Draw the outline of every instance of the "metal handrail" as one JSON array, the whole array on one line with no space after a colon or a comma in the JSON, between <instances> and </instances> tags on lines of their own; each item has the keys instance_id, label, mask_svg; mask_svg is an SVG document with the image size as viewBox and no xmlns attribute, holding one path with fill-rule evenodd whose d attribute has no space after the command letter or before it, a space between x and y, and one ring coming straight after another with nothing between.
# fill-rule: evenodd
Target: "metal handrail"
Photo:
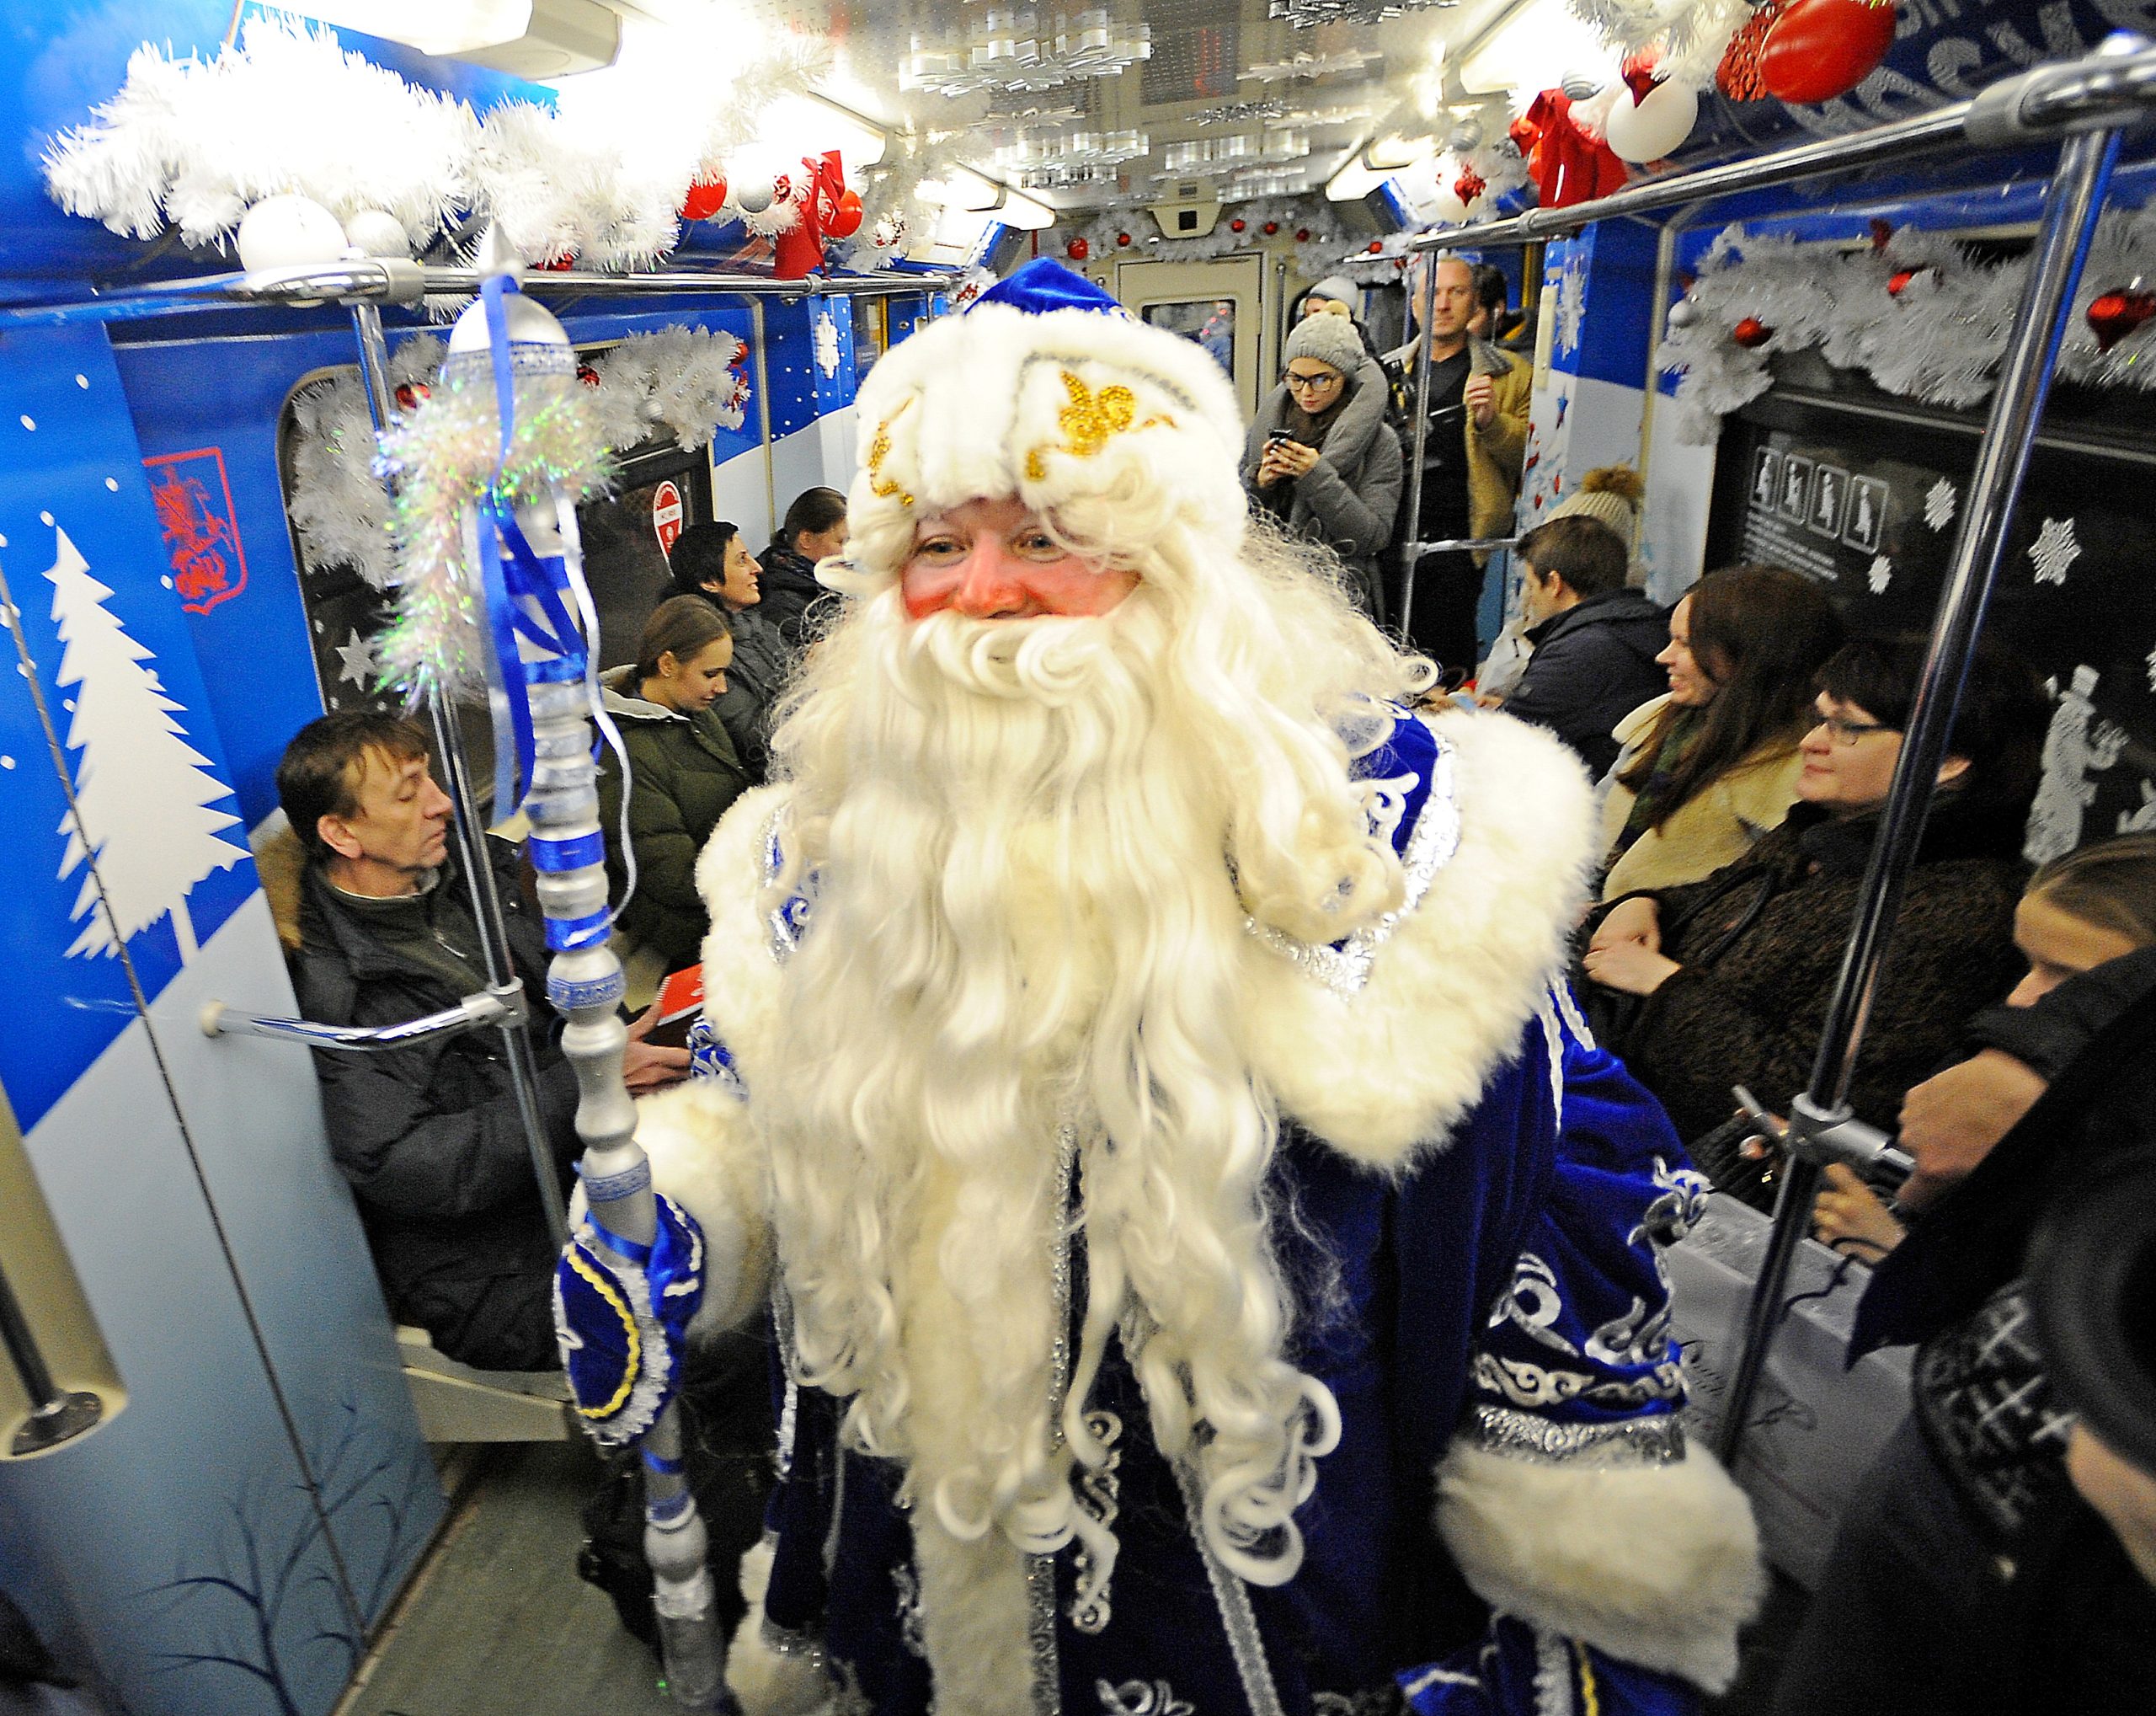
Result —
<instances>
[{"instance_id":1,"label":"metal handrail","mask_svg":"<svg viewBox=\"0 0 2156 1716\"><path fill-rule=\"evenodd\" d=\"M482 991L462 997L456 1005L419 1018L382 1026L341 1026L303 1019L244 1013L214 998L205 1002L197 1018L205 1036L244 1035L296 1043L314 1049L362 1052L395 1050L528 1018L522 985L512 983L504 989Z\"/></svg>"},{"instance_id":2,"label":"metal handrail","mask_svg":"<svg viewBox=\"0 0 2156 1716\"><path fill-rule=\"evenodd\" d=\"M2086 57L2031 69L1990 86L1976 97L1851 135L1815 140L1754 158L1660 176L1566 208L1533 208L1515 216L1417 235L1406 247L1411 253L1521 246L1573 232L1604 219L1637 215L1886 162L1899 163L1958 147L1992 150L2041 142L2068 133L2116 126L2156 103L2156 51L2145 40L2120 33Z\"/></svg>"},{"instance_id":3,"label":"metal handrail","mask_svg":"<svg viewBox=\"0 0 2156 1716\"><path fill-rule=\"evenodd\" d=\"M2063 147L1965 505L1902 748L1868 863L1839 972L1829 999L1808 1087L1790 1103L1788 1157L1767 1251L1745 1312L1743 1344L1716 1433L1723 1460L1734 1460L1784 1305L1787 1276L1806 1232L1825 1163L1835 1158L1838 1134L1852 1115L1847 1099L1860 1042L1906 882L1914 863L1964 682L2001 560L2073 299L2120 147L2121 130L2113 128L2071 136ZM2101 51L2117 59L2122 72L2156 64L2141 38L2112 36ZM2156 83L2145 77L2127 81L2142 102L2156 101Z\"/></svg>"},{"instance_id":4,"label":"metal handrail","mask_svg":"<svg viewBox=\"0 0 2156 1716\"><path fill-rule=\"evenodd\" d=\"M0 328L109 323L250 304L303 306L322 303L415 305L430 295L468 296L477 291L483 275L472 267L431 265L395 258L354 259L290 268L230 273L130 288L66 303L0 307ZM797 299L811 296L886 297L943 291L957 282L955 273L809 275L795 280L724 270L678 270L624 275L535 270L520 281L523 291L542 296L641 297L729 294Z\"/></svg>"}]
</instances>

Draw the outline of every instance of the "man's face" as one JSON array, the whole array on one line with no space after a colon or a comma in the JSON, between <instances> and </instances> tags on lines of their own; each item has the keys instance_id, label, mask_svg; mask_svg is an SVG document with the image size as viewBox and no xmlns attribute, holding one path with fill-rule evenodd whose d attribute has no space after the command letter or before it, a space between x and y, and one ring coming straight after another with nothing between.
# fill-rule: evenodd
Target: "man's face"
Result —
<instances>
[{"instance_id":1,"label":"man's face","mask_svg":"<svg viewBox=\"0 0 2156 1716\"><path fill-rule=\"evenodd\" d=\"M446 861L452 800L432 781L426 756L398 758L371 748L359 762L353 794L355 808L350 815L323 816L318 828L322 837L360 891L389 894L413 891L424 874Z\"/></svg>"},{"instance_id":2,"label":"man's face","mask_svg":"<svg viewBox=\"0 0 2156 1716\"><path fill-rule=\"evenodd\" d=\"M1454 259L1437 263L1434 296L1431 311L1431 333L1434 340L1446 344L1463 337L1477 307L1471 271L1466 264Z\"/></svg>"},{"instance_id":3,"label":"man's face","mask_svg":"<svg viewBox=\"0 0 2156 1716\"><path fill-rule=\"evenodd\" d=\"M1135 572L1113 570L1098 561L1071 553L1049 532L1043 521L1015 497L974 500L921 519L899 582L907 617L914 621L947 609L973 619L1020 618L1053 615L1080 617L1102 615L1116 607L1138 582Z\"/></svg>"},{"instance_id":4,"label":"man's face","mask_svg":"<svg viewBox=\"0 0 2156 1716\"><path fill-rule=\"evenodd\" d=\"M1530 626L1550 617L1556 612L1556 580L1544 576L1531 563L1523 560L1523 580L1521 591L1523 617Z\"/></svg>"}]
</instances>

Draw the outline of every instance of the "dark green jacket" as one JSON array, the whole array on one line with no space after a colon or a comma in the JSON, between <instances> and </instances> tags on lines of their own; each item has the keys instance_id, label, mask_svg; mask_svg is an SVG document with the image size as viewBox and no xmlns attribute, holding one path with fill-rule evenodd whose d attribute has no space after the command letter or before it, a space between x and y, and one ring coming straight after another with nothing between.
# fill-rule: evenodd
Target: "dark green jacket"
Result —
<instances>
[{"instance_id":1,"label":"dark green jacket","mask_svg":"<svg viewBox=\"0 0 2156 1716\"><path fill-rule=\"evenodd\" d=\"M633 667L622 667L601 676L606 706L622 735L633 772L628 809L628 832L638 868L635 893L620 917L620 927L641 945L657 949L670 972L696 962L707 922L694 881L695 862L722 815L750 783L734 743L713 709L686 718L637 696ZM610 877L617 893L627 869L621 848L622 789L618 766L610 750L602 755L599 788Z\"/></svg>"}]
</instances>

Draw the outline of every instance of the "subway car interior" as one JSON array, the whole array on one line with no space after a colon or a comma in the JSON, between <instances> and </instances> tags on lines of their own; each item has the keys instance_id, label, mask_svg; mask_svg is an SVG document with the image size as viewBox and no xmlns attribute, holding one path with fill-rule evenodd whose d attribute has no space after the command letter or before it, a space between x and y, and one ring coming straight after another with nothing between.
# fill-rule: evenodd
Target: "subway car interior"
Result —
<instances>
[{"instance_id":1,"label":"subway car interior","mask_svg":"<svg viewBox=\"0 0 2156 1716\"><path fill-rule=\"evenodd\" d=\"M2156 1709L2156 604L2132 494L2156 463L2156 10L2140 0L15 0L0 40L0 944L25 977L0 1068L0 1712L223 1716L546 1716L584 1710L903 1716L1526 1716Z\"/></svg>"}]
</instances>

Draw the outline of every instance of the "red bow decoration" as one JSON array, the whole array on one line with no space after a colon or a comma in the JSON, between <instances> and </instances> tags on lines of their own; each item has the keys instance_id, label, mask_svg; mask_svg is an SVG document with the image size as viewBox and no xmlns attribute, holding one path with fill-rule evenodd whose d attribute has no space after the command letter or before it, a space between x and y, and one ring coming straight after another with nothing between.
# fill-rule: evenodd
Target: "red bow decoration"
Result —
<instances>
[{"instance_id":1,"label":"red bow decoration","mask_svg":"<svg viewBox=\"0 0 2156 1716\"><path fill-rule=\"evenodd\" d=\"M840 221L840 205L846 190L840 153L830 150L819 158L803 158L802 164L807 172L805 193L800 196L798 221L790 229L776 235L773 274L778 278L798 279L824 267L823 243L826 236L840 236L830 228Z\"/></svg>"},{"instance_id":2,"label":"red bow decoration","mask_svg":"<svg viewBox=\"0 0 2156 1716\"><path fill-rule=\"evenodd\" d=\"M1551 88L1540 94L1525 114L1511 126L1508 134L1526 162L1542 207L1560 208L1613 193L1626 183L1625 164L1602 141L1588 139L1570 116L1571 101L1560 89Z\"/></svg>"}]
</instances>

